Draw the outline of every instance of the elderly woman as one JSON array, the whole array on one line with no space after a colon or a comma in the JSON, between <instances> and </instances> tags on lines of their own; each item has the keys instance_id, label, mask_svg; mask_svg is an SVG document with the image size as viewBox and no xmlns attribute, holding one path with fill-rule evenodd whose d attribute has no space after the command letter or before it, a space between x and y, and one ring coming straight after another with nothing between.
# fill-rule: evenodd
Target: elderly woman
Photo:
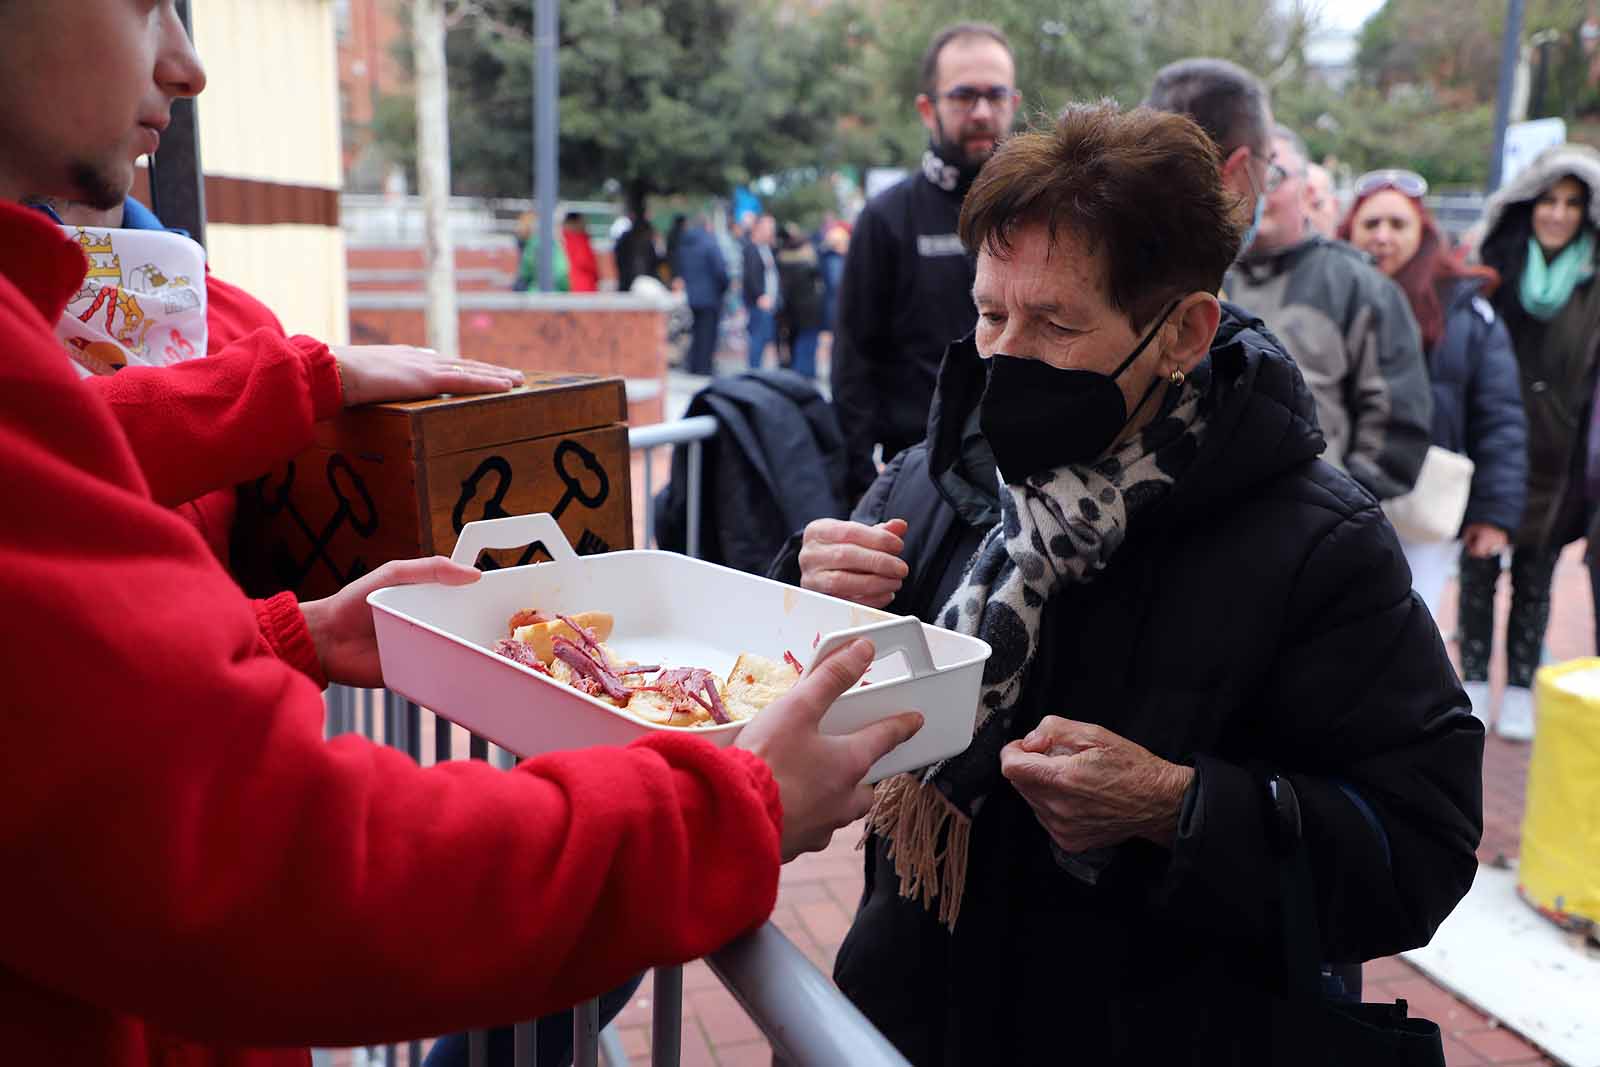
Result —
<instances>
[{"instance_id":1,"label":"elderly woman","mask_svg":"<svg viewBox=\"0 0 1600 1067\"><path fill-rule=\"evenodd\" d=\"M1482 727L1471 715L1432 619L1415 595L1398 542L1371 495L1324 461L1311 393L1272 336L1215 296L1241 240L1237 206L1221 184L1215 147L1186 117L1106 106L1069 108L1052 130L1013 137L990 161L964 201L960 235L977 256L975 336L946 353L927 440L895 460L848 523L825 519L807 528L791 579L982 637L991 645L972 747L943 764L881 784L869 826L864 900L835 965L838 984L919 1067L967 1064L1262 1062L1258 1041L1284 1011L1284 924L1276 907L1285 855L1308 857L1320 943L1309 965L1358 961L1424 944L1472 882L1479 831Z\"/></svg>"}]
</instances>

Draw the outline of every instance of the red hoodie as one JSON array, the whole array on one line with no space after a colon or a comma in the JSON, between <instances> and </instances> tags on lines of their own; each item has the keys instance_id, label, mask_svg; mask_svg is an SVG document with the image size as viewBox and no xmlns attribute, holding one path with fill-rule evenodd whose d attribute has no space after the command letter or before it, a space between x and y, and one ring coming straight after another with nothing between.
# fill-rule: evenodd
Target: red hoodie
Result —
<instances>
[{"instance_id":1,"label":"red hoodie","mask_svg":"<svg viewBox=\"0 0 1600 1067\"><path fill-rule=\"evenodd\" d=\"M183 362L171 367L128 366L112 375L86 378L87 385L103 395L127 436L157 502L174 508L199 530L220 560L228 560L230 534L236 510L235 485L261 477L311 444L314 422L335 415L343 405L336 361L326 345L307 337L288 337L273 312L246 292L207 274L208 358Z\"/></svg>"},{"instance_id":2,"label":"red hoodie","mask_svg":"<svg viewBox=\"0 0 1600 1067\"><path fill-rule=\"evenodd\" d=\"M377 1043L538 1016L600 992L645 966L701 956L767 917L776 901L780 814L775 784L759 759L683 736L530 760L508 774L468 760L422 770L402 754L351 736L324 742L318 689L268 648L251 609L192 528L158 504L105 400L83 386L62 357L51 327L85 274L81 252L36 213L0 204L0 501L0 569L7 589L0 615L0 667L6 680L0 819L0 1049L8 1062L64 1064L305 1063L306 1052L229 1052L244 1046Z\"/></svg>"}]
</instances>

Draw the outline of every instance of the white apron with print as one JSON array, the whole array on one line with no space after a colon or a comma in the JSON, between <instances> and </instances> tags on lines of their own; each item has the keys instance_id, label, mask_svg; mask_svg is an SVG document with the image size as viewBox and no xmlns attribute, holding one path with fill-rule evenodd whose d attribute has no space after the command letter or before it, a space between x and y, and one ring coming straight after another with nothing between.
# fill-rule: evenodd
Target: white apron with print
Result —
<instances>
[{"instance_id":1,"label":"white apron with print","mask_svg":"<svg viewBox=\"0 0 1600 1067\"><path fill-rule=\"evenodd\" d=\"M57 325L57 332L81 376L110 374L129 364L162 366L206 355L205 249L189 237L162 231L94 228L67 226L63 230L82 247L90 264L82 289L72 298Z\"/></svg>"}]
</instances>

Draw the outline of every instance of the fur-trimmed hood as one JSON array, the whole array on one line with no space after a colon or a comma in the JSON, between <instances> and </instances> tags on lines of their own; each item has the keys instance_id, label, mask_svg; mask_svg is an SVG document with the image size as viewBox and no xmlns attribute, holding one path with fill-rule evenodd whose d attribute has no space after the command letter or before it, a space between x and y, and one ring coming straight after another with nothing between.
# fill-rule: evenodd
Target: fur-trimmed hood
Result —
<instances>
[{"instance_id":1,"label":"fur-trimmed hood","mask_svg":"<svg viewBox=\"0 0 1600 1067\"><path fill-rule=\"evenodd\" d=\"M1490 196L1485 206L1484 235L1492 234L1509 206L1534 200L1564 177L1571 176L1584 183L1590 190L1588 217L1590 225L1600 230L1600 152L1584 144L1564 143L1546 148L1511 182Z\"/></svg>"}]
</instances>

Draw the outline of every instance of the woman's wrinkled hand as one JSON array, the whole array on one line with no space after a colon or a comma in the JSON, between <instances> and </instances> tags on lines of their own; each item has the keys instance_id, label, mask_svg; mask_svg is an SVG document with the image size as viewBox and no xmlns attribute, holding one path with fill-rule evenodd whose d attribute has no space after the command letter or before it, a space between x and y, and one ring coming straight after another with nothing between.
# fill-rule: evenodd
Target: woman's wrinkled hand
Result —
<instances>
[{"instance_id":1,"label":"woman's wrinkled hand","mask_svg":"<svg viewBox=\"0 0 1600 1067\"><path fill-rule=\"evenodd\" d=\"M372 591L393 586L434 582L450 585L467 585L479 580L481 572L437 555L429 558L391 561L327 598L301 603L301 608L323 671L330 683L373 689L383 685L372 610L365 600Z\"/></svg>"},{"instance_id":2,"label":"woman's wrinkled hand","mask_svg":"<svg viewBox=\"0 0 1600 1067\"><path fill-rule=\"evenodd\" d=\"M1505 530L1489 524L1475 523L1467 526L1463 532L1463 544L1468 555L1474 558L1487 558L1501 553L1509 544L1508 534Z\"/></svg>"},{"instance_id":3,"label":"woman's wrinkled hand","mask_svg":"<svg viewBox=\"0 0 1600 1067\"><path fill-rule=\"evenodd\" d=\"M446 357L432 350L403 345L372 345L368 346L329 346L338 363L345 406L427 399L446 393L461 395L505 392L522 384L525 376L519 371L473 360Z\"/></svg>"},{"instance_id":4,"label":"woman's wrinkled hand","mask_svg":"<svg viewBox=\"0 0 1600 1067\"><path fill-rule=\"evenodd\" d=\"M1062 852L1074 853L1117 845L1138 837L1169 847L1175 838L1183 798L1193 779L1194 769L1165 761L1133 742L1096 725L1048 716L1027 737L1009 744L1001 752L1001 771L1032 808L1039 821Z\"/></svg>"},{"instance_id":5,"label":"woman's wrinkled hand","mask_svg":"<svg viewBox=\"0 0 1600 1067\"><path fill-rule=\"evenodd\" d=\"M799 558L802 587L875 608L883 608L893 601L910 569L901 557L908 525L903 519L892 519L874 526L836 519L819 519L810 523L804 531Z\"/></svg>"}]
</instances>

